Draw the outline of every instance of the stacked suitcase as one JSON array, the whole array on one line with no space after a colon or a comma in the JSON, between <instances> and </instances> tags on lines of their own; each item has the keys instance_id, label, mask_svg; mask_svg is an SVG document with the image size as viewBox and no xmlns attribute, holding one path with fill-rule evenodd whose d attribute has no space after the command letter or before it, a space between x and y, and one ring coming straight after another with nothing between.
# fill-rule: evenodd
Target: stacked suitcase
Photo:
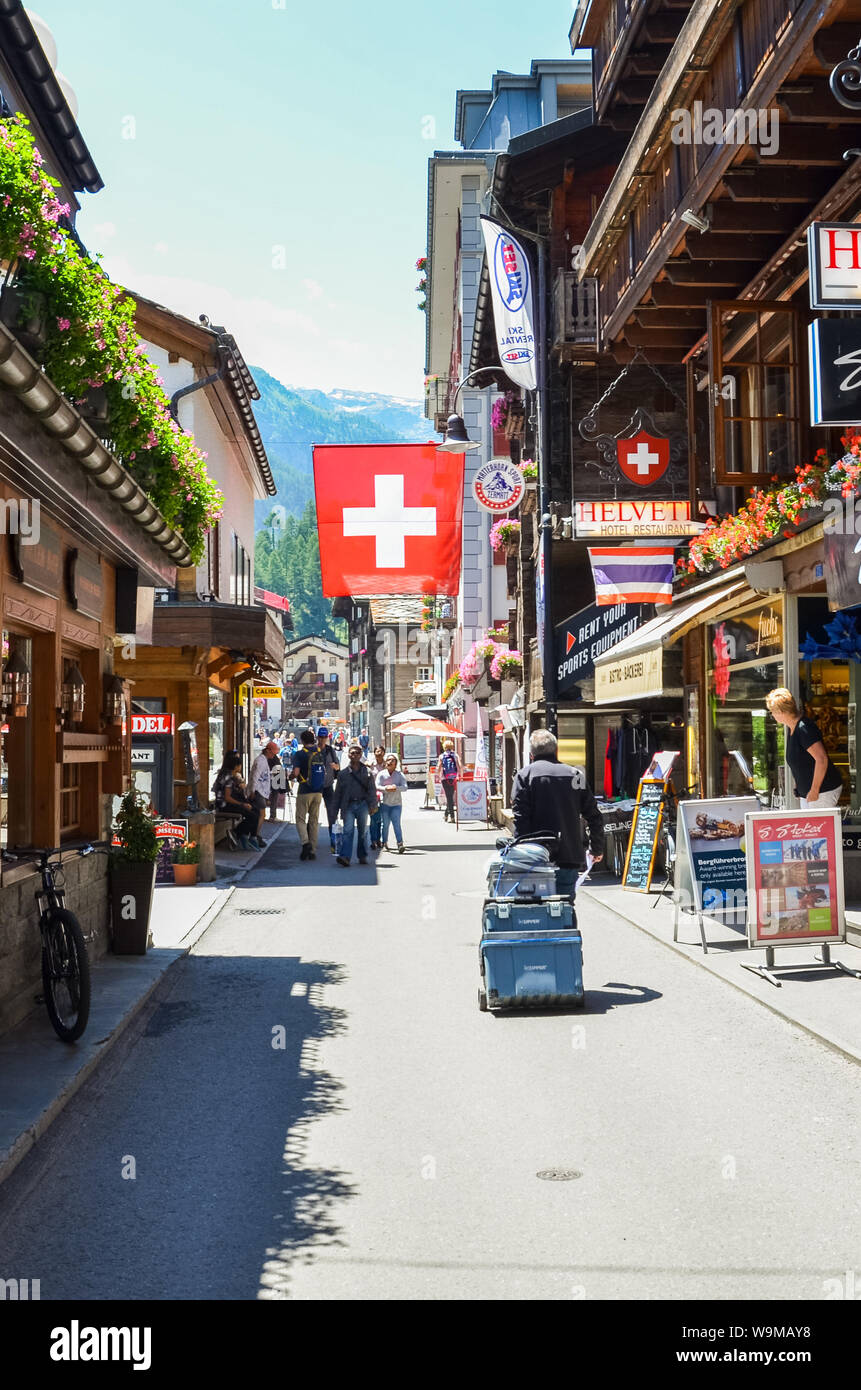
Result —
<instances>
[{"instance_id":1,"label":"stacked suitcase","mask_svg":"<svg viewBox=\"0 0 861 1390\"><path fill-rule=\"evenodd\" d=\"M555 895L555 872L544 845L512 843L488 868L488 897L484 901L479 958L483 984L479 990L479 1007L482 1011L529 1007L583 1007L582 942L572 901Z\"/></svg>"}]
</instances>

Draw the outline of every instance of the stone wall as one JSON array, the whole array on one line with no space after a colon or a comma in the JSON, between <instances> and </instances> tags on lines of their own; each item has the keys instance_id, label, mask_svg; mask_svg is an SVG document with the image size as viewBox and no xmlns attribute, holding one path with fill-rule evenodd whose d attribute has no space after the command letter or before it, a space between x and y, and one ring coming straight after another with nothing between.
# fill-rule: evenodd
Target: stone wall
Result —
<instances>
[{"instance_id":1,"label":"stone wall","mask_svg":"<svg viewBox=\"0 0 861 1390\"><path fill-rule=\"evenodd\" d=\"M40 877L34 873L0 887L0 1033L12 1028L35 1007L35 995L42 993L41 970L41 945L35 893L40 884ZM63 866L66 888L66 906L76 914L84 932L91 963L108 951L110 945L109 928L110 913L107 876L107 855L95 854L83 860L72 855Z\"/></svg>"}]
</instances>

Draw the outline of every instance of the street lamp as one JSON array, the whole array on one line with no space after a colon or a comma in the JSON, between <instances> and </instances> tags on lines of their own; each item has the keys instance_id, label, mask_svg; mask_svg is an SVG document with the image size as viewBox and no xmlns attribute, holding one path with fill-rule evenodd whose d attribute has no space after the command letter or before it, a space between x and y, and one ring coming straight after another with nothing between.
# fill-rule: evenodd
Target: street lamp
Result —
<instances>
[{"instance_id":1,"label":"street lamp","mask_svg":"<svg viewBox=\"0 0 861 1390\"><path fill-rule=\"evenodd\" d=\"M462 388L475 376L482 372L491 371L496 372L501 369L496 368L480 367L467 375L457 385L452 402L452 413L448 418L444 442L437 447L438 452L463 452L480 448L482 441L474 442L470 441L463 418L456 413L457 398Z\"/></svg>"}]
</instances>

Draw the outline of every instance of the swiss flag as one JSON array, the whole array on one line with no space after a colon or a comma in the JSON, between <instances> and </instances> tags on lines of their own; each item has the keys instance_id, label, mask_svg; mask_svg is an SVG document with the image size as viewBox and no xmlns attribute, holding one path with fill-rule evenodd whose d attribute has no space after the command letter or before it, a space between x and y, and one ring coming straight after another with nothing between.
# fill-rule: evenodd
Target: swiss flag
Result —
<instances>
[{"instance_id":1,"label":"swiss flag","mask_svg":"<svg viewBox=\"0 0 861 1390\"><path fill-rule=\"evenodd\" d=\"M668 468L670 459L670 446L668 438L655 438L643 430L630 437L617 440L617 457L620 469L630 481L643 486L649 486L661 478Z\"/></svg>"},{"instance_id":2,"label":"swiss flag","mask_svg":"<svg viewBox=\"0 0 861 1390\"><path fill-rule=\"evenodd\" d=\"M314 446L313 455L323 594L327 597L351 595L415 595L429 591L452 596L458 592L461 561L464 454L439 452L434 442L423 444L398 444Z\"/></svg>"}]
</instances>

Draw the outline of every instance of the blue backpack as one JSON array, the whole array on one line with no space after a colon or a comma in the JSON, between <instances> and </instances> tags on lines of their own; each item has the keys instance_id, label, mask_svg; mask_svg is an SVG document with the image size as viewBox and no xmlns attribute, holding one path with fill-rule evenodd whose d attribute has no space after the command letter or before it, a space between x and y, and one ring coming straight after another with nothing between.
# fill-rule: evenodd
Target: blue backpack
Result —
<instances>
[{"instance_id":1,"label":"blue backpack","mask_svg":"<svg viewBox=\"0 0 861 1390\"><path fill-rule=\"evenodd\" d=\"M310 792L323 792L326 773L325 760L322 754L315 750L309 756L307 777L300 772L300 782L305 785Z\"/></svg>"},{"instance_id":2,"label":"blue backpack","mask_svg":"<svg viewBox=\"0 0 861 1390\"><path fill-rule=\"evenodd\" d=\"M442 776L444 780L456 779L457 774L457 762L455 754L450 750L442 754Z\"/></svg>"}]
</instances>

